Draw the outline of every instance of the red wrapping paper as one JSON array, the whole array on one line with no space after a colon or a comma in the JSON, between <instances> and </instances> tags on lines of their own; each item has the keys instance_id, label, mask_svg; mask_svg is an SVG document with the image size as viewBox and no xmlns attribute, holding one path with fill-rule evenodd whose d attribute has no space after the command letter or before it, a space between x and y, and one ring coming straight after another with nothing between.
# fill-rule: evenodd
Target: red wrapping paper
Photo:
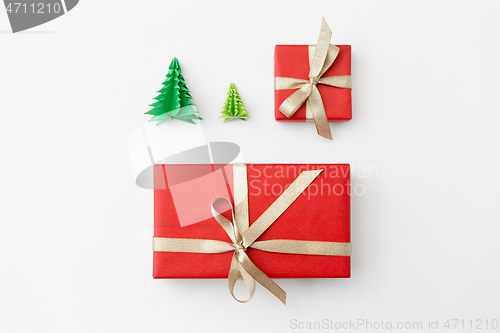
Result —
<instances>
[{"instance_id":1,"label":"red wrapping paper","mask_svg":"<svg viewBox=\"0 0 500 333\"><path fill-rule=\"evenodd\" d=\"M310 69L309 62L308 45L276 45L275 50L275 77L288 77L309 80L309 73ZM322 97L323 102L328 120L332 122L341 121L349 121L352 117L352 112L351 89L334 87L323 84L318 84L317 87ZM351 75L351 45L336 45L341 49L336 59L322 77L341 75ZM280 106L295 90L275 90L275 119L278 121L291 121L302 122L306 121L306 102L301 106L292 117L289 118L279 111Z\"/></svg>"},{"instance_id":2,"label":"red wrapping paper","mask_svg":"<svg viewBox=\"0 0 500 333\"><path fill-rule=\"evenodd\" d=\"M317 241L350 242L350 173L348 164L247 164L249 219L251 224L271 205L286 188L303 170L325 169L292 204L257 240L285 239ZM197 205L184 198L174 200L169 186L173 183L178 184L187 179L204 175L212 170L225 173L226 185L232 201L233 182L232 165L155 165L154 216L154 237L210 239L231 242L228 236L210 213L210 205L206 204L199 208L207 211L205 220L182 227L176 210ZM248 248L247 253L252 262L271 278L350 278L350 257L305 255L273 253ZM154 252L153 261L153 278L227 278L233 253L210 254L164 252ZM214 198L220 194L212 186L198 187L197 191L206 197ZM223 214L230 219L231 214L227 212Z\"/></svg>"}]
</instances>

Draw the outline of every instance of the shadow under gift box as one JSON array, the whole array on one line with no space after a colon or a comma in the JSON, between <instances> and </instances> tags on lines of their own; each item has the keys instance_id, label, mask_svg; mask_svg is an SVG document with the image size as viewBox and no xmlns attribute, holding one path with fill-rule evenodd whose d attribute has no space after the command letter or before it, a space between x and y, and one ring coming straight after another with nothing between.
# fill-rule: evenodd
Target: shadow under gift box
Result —
<instances>
[{"instance_id":1,"label":"shadow under gift box","mask_svg":"<svg viewBox=\"0 0 500 333\"><path fill-rule=\"evenodd\" d=\"M309 73L310 69L309 60L309 45L275 45L275 77L286 77L309 80ZM340 88L326 85L327 84L318 84L317 87L321 95L327 117L330 122L348 121L352 119L352 108L351 89ZM284 101L298 89L291 90L275 90L275 119L278 121L292 121L299 122L312 121L312 119L306 119L306 102L289 118L279 111L279 108ZM322 77L342 75L351 75L351 45L337 45L340 51L336 59Z\"/></svg>"},{"instance_id":2,"label":"shadow under gift box","mask_svg":"<svg viewBox=\"0 0 500 333\"><path fill-rule=\"evenodd\" d=\"M350 242L350 170L348 164L247 164L249 220L251 225L269 207L298 176L302 171L323 169L323 171L290 206L257 240L288 239L295 240L341 242ZM154 197L154 237L177 238L208 239L231 242L227 234L212 216L210 203L216 196L225 196L232 201L233 185L232 165L171 165L159 164L154 167L155 184ZM246 252L255 265L271 278L350 278L350 257L274 253L248 248ZM233 252L213 254L166 252L154 252L153 263L153 278L227 278ZM184 219L190 215L193 220L181 224L179 216ZM231 220L230 210L222 214ZM187 215L178 210L191 210ZM206 218L197 222L200 216Z\"/></svg>"}]
</instances>

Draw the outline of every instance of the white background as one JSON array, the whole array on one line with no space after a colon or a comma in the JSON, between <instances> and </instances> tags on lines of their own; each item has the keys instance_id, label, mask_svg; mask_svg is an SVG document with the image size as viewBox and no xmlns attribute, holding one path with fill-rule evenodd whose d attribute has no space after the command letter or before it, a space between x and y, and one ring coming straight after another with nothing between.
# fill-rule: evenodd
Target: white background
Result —
<instances>
[{"instance_id":1,"label":"white background","mask_svg":"<svg viewBox=\"0 0 500 333\"><path fill-rule=\"evenodd\" d=\"M11 34L6 12L0 9L0 132L0 332L169 332L188 331L292 332L291 319L302 322L328 320L336 322L364 319L374 322L423 322L424 332L429 320L462 319L500 320L500 215L499 211L500 79L499 52L500 2L494 1L197 1L82 1L67 15L21 34ZM352 279L278 280L289 296L285 307L260 285L252 302L240 305L230 297L225 280L152 280L153 193L134 186L126 139L132 130L149 119L144 113L158 90L173 56L178 57L187 83L202 116L207 138L212 141L232 141L241 145L246 162L346 162L352 165L354 183L363 185L365 194L352 197ZM332 44L352 44L353 121L332 124L333 142L317 136L313 124L274 122L273 57L274 44L315 44L323 15L333 31ZM230 81L235 83L252 118L248 122L236 121L224 124L218 118ZM360 172L369 167L378 171L370 175Z\"/></svg>"}]
</instances>

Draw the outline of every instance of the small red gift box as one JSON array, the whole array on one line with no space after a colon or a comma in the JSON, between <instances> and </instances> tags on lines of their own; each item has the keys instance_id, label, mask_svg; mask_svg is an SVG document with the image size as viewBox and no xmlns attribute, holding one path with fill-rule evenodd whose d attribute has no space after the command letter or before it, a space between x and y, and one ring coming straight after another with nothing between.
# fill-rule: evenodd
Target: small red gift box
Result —
<instances>
[{"instance_id":1,"label":"small red gift box","mask_svg":"<svg viewBox=\"0 0 500 333\"><path fill-rule=\"evenodd\" d=\"M319 175L257 240L260 241L279 239L333 242L350 242L350 173L349 164L247 164L248 197L249 217L250 225L266 211L269 207L298 176L302 171L324 169ZM154 170L155 181L154 200L154 237L169 238L207 239L231 242L228 236L212 215L210 203L216 197L223 196L233 200L233 165L155 165ZM345 278L350 277L350 257L276 253L265 252L250 247L245 252L256 266L271 278ZM212 253L154 252L153 263L153 278L227 278L233 253ZM232 214L225 212L224 216L230 219Z\"/></svg>"},{"instance_id":2,"label":"small red gift box","mask_svg":"<svg viewBox=\"0 0 500 333\"><path fill-rule=\"evenodd\" d=\"M275 77L285 77L309 80L310 64L310 58L311 53L309 48L315 46L301 45L276 45L275 50ZM352 119L352 112L351 89L340 88L323 84L318 84L317 87L321 95L328 121L347 121ZM322 77L351 75L351 45L337 45L340 49L338 56ZM313 119L306 117L306 102L289 118L279 111L279 107L288 97L294 93L297 89L293 90L275 90L275 119L279 121L294 121L298 122L313 121Z\"/></svg>"}]
</instances>

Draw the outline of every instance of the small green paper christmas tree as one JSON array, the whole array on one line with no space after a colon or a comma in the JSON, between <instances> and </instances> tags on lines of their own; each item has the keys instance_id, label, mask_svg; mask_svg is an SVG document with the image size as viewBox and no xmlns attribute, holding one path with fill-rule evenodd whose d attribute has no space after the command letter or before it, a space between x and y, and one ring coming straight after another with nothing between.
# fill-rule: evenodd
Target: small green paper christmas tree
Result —
<instances>
[{"instance_id":1,"label":"small green paper christmas tree","mask_svg":"<svg viewBox=\"0 0 500 333\"><path fill-rule=\"evenodd\" d=\"M249 116L243 103L241 100L240 96L236 89L235 85L231 82L228 92L227 97L222 109L220 118L224 118L224 122L226 122L235 119L241 119L246 121Z\"/></svg>"},{"instance_id":2,"label":"small green paper christmas tree","mask_svg":"<svg viewBox=\"0 0 500 333\"><path fill-rule=\"evenodd\" d=\"M195 124L194 119L203 119L198 116L198 111L192 106L196 105L191 101L192 97L182 75L180 66L176 57L173 59L169 67L169 71L163 84L163 88L158 91L159 95L154 98L157 101L149 105L154 108L144 114L154 115L149 121L157 121L157 125L169 120L175 119L184 121L190 123Z\"/></svg>"}]
</instances>

